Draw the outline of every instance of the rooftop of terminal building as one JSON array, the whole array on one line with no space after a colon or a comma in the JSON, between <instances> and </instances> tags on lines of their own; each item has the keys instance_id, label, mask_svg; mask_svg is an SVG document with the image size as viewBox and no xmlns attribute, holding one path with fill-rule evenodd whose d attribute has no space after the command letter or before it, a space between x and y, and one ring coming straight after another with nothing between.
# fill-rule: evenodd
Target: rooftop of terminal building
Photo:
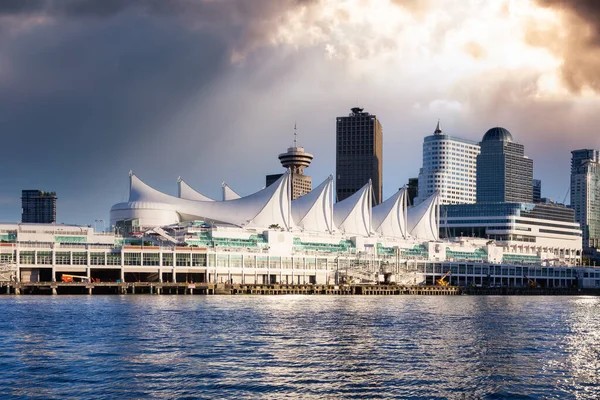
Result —
<instances>
[{"instance_id":1,"label":"rooftop of terminal building","mask_svg":"<svg viewBox=\"0 0 600 400\"><path fill-rule=\"evenodd\" d=\"M481 203L471 204L441 205L441 215L446 218L459 217L486 217L511 215L532 218L544 219L563 222L575 223L575 219L574 210L565 206L560 204L530 203L513 203Z\"/></svg>"}]
</instances>

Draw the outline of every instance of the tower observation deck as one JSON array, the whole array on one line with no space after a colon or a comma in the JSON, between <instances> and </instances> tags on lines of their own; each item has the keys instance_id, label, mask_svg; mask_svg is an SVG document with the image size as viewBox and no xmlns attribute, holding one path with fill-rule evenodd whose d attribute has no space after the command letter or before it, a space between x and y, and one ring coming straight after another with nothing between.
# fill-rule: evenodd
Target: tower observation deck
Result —
<instances>
[{"instance_id":1,"label":"tower observation deck","mask_svg":"<svg viewBox=\"0 0 600 400\"><path fill-rule=\"evenodd\" d=\"M297 144L297 130L295 124L294 129L294 141L293 146L288 148L286 153L281 153L278 157L283 167L287 169L289 168L293 175L294 174L303 175L304 168L308 167L313 159L313 155L305 152L303 147L299 147Z\"/></svg>"},{"instance_id":2,"label":"tower observation deck","mask_svg":"<svg viewBox=\"0 0 600 400\"><path fill-rule=\"evenodd\" d=\"M278 158L284 168L289 169L291 173L292 199L295 199L311 191L312 189L312 181L311 177L304 175L304 169L309 166L313 159L313 155L304 151L304 148L297 145L297 133L296 126L294 126L294 141L292 146L287 149L287 152L279 154ZM266 175L266 186L268 186L278 179L282 174Z\"/></svg>"},{"instance_id":3,"label":"tower observation deck","mask_svg":"<svg viewBox=\"0 0 600 400\"><path fill-rule=\"evenodd\" d=\"M289 168L292 173L302 175L304 168L308 167L313 159L313 155L309 153L305 152L303 147L297 147L295 142L294 146L288 148L286 153L279 154L278 158L285 169Z\"/></svg>"}]
</instances>

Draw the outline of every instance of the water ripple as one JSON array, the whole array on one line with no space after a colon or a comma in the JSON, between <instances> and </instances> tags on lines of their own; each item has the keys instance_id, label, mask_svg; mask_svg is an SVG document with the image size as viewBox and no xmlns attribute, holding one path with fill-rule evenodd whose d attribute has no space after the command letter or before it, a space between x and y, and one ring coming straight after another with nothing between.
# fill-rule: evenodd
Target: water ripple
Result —
<instances>
[{"instance_id":1,"label":"water ripple","mask_svg":"<svg viewBox=\"0 0 600 400\"><path fill-rule=\"evenodd\" d=\"M600 300L592 297L480 297L242 296L238 297L160 296L24 297L0 297L0 383L0 398L290 398L450 398L475 399L600 398Z\"/></svg>"}]
</instances>

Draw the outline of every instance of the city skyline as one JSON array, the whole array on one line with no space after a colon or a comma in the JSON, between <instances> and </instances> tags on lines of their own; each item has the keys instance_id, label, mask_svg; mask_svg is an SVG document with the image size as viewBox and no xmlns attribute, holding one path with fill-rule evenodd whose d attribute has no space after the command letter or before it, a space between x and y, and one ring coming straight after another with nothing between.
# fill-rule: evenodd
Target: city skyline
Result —
<instances>
[{"instance_id":1,"label":"city skyline","mask_svg":"<svg viewBox=\"0 0 600 400\"><path fill-rule=\"evenodd\" d=\"M422 140L440 117L448 134L478 141L489 127L502 126L516 134L535 163L536 177L544 182L542 196L562 201L569 188L570 150L581 148L600 148L597 84L595 77L597 48L594 3L579 0L558 6L550 0L484 3L469 0L451 8L445 2L363 1L321 1L193 2L173 1L169 10L144 2L55 3L42 1L0 4L3 34L0 38L0 124L4 148L9 149L0 163L6 173L0 193L0 221L19 221L21 189L40 186L57 192L60 198L57 213L58 222L92 224L95 219L106 219L110 206L126 197L126 174L130 169L164 192L177 193L177 175L212 198L220 198L222 180L244 195L262 188L265 175L279 168L274 156L290 143L289 130L297 120L304 148L316 156L309 173L316 183L335 171L335 117L358 105L376 114L385 126L383 200L419 173ZM576 26L588 26L589 40L582 40ZM245 164L243 175L231 160Z\"/></svg>"}]
</instances>

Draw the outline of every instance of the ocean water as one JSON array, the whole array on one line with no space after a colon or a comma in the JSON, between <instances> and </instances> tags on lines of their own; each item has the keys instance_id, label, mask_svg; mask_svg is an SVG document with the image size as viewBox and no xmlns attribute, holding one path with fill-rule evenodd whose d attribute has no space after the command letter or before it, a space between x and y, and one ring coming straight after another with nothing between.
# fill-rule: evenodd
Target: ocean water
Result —
<instances>
[{"instance_id":1,"label":"ocean water","mask_svg":"<svg viewBox=\"0 0 600 400\"><path fill-rule=\"evenodd\" d=\"M0 398L231 398L235 399L326 398L521 398L600 399L600 297L484 297L458 296L442 297L408 296L157 296L0 296Z\"/></svg>"}]
</instances>

